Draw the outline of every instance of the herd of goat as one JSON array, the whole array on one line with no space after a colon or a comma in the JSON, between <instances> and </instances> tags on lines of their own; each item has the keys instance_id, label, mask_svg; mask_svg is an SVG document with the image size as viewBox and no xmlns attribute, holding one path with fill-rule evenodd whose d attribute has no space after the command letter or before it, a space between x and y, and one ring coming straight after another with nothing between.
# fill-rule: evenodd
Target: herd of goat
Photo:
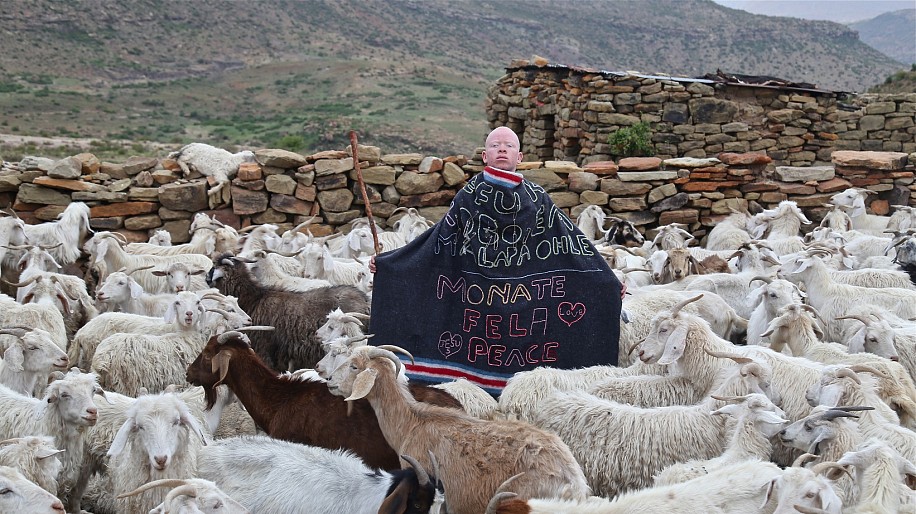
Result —
<instances>
[{"instance_id":1,"label":"herd of goat","mask_svg":"<svg viewBox=\"0 0 916 514\"><path fill-rule=\"evenodd\" d=\"M368 327L373 277L367 266L375 247L368 219L355 221L346 233L314 238L308 230L311 219L284 232L270 223L238 231L202 213L194 216L189 243L172 246L167 232L155 233L148 243L128 243L119 233L91 231L86 204L71 203L56 222L27 226L10 209L0 220L0 351L0 511L23 513L383 513L387 514L644 513L916 513L916 211L901 205L887 218L866 213L867 190L854 188L833 195L831 209L816 229L791 200L759 213L735 212L712 228L701 247L681 224L662 225L648 241L634 225L591 205L580 213L576 223L628 289L621 318L619 365L571 369L538 368L513 376L497 400L464 379L431 387L407 381L398 346L371 346ZM407 244L432 224L409 208L378 235L384 252Z\"/></svg>"}]
</instances>

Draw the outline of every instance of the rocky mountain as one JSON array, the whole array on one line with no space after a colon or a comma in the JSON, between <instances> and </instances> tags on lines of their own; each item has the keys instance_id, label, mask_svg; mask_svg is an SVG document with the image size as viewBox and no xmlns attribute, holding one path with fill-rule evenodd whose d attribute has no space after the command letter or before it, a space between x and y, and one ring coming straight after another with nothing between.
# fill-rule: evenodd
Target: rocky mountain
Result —
<instances>
[{"instance_id":1,"label":"rocky mountain","mask_svg":"<svg viewBox=\"0 0 916 514\"><path fill-rule=\"evenodd\" d=\"M849 27L857 31L862 41L905 65L916 63L916 8L885 13L871 19L849 24Z\"/></svg>"},{"instance_id":2,"label":"rocky mountain","mask_svg":"<svg viewBox=\"0 0 916 514\"><path fill-rule=\"evenodd\" d=\"M0 132L158 141L177 145L197 139L223 145L274 146L306 150L334 143L346 144L347 129L357 129L383 146L443 153L468 153L479 144L486 130L482 105L486 90L512 60L538 54L558 64L692 76L723 70L732 73L769 75L845 91L862 91L901 68L899 64L860 41L853 30L837 23L753 15L705 0L578 1L408 0L134 0L126 3L100 0L5 0L0 20Z\"/></svg>"}]
</instances>

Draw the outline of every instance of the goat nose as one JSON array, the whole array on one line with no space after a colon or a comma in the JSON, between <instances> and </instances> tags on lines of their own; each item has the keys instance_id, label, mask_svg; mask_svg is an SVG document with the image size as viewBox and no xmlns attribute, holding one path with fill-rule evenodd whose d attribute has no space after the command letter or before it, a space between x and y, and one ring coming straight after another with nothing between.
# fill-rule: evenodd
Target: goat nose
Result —
<instances>
[{"instance_id":1,"label":"goat nose","mask_svg":"<svg viewBox=\"0 0 916 514\"><path fill-rule=\"evenodd\" d=\"M58 512L62 514L65 512L63 504L58 500L51 504L51 508L53 511Z\"/></svg>"},{"instance_id":2,"label":"goat nose","mask_svg":"<svg viewBox=\"0 0 916 514\"><path fill-rule=\"evenodd\" d=\"M167 457L165 456L155 456L154 459L157 465L157 467L161 469L165 467L167 459Z\"/></svg>"},{"instance_id":3,"label":"goat nose","mask_svg":"<svg viewBox=\"0 0 916 514\"><path fill-rule=\"evenodd\" d=\"M93 416L96 416L97 414L97 408L93 407L89 407L91 408L87 408L86 411L87 413Z\"/></svg>"},{"instance_id":4,"label":"goat nose","mask_svg":"<svg viewBox=\"0 0 916 514\"><path fill-rule=\"evenodd\" d=\"M892 361L897 362L899 361L899 357L897 356L891 356L890 359Z\"/></svg>"}]
</instances>

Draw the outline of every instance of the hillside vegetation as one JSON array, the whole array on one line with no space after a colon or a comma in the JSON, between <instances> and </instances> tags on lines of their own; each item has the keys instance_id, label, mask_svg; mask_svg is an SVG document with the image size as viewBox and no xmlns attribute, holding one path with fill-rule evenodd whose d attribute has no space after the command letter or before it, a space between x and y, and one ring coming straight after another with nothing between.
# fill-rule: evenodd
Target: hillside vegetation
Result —
<instances>
[{"instance_id":1,"label":"hillside vegetation","mask_svg":"<svg viewBox=\"0 0 916 514\"><path fill-rule=\"evenodd\" d=\"M556 63L614 70L634 70L694 76L721 70L736 73L771 75L840 90L862 91L898 70L900 65L858 40L854 31L836 23L751 15L704 0L616 2L594 0L493 2L481 0L232 0L136 0L129 2L29 0L5 0L0 20L0 133L156 141L178 146L193 140L220 145L277 146L304 152L347 145L347 131L358 129L361 141L388 149L442 154L471 153L487 132L483 104L487 89L513 60L539 54Z\"/></svg>"}]
</instances>

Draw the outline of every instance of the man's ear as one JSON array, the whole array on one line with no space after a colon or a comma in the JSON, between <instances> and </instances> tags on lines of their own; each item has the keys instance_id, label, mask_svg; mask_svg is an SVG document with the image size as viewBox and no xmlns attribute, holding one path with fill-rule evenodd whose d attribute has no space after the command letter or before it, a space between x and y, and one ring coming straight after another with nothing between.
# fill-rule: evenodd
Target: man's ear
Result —
<instances>
[{"instance_id":1,"label":"man's ear","mask_svg":"<svg viewBox=\"0 0 916 514\"><path fill-rule=\"evenodd\" d=\"M518 164L522 163L523 161L523 154L520 152L519 151L517 158Z\"/></svg>"}]
</instances>

